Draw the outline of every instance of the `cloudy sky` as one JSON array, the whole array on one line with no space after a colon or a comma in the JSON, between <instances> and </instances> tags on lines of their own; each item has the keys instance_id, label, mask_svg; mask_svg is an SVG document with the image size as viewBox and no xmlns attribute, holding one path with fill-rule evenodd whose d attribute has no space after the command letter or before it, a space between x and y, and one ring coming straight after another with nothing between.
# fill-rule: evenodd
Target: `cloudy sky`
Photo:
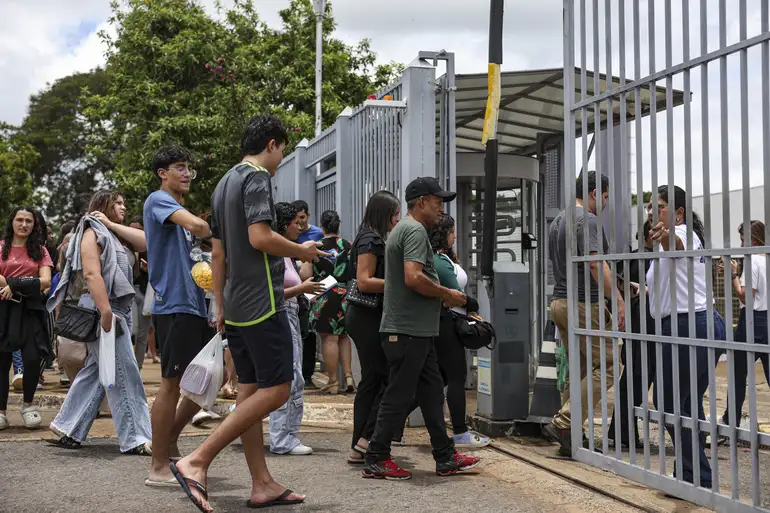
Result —
<instances>
[{"instance_id":1,"label":"cloudy sky","mask_svg":"<svg viewBox=\"0 0 770 513\"><path fill-rule=\"evenodd\" d=\"M0 120L18 124L25 115L29 96L52 81L75 71L84 71L104 63L103 50L97 31L108 28L109 0L3 0L0 21ZM455 52L459 73L485 72L487 56L488 2L461 0L391 0L385 3L368 0L335 0L333 6L338 26L337 37L351 44L367 36L383 62L394 60L407 63L421 50L446 50ZM562 0L510 1L506 2L504 71L562 66ZM718 62L710 65L707 85L709 94L708 123L704 125L700 101L703 92L699 70L692 75L693 193L703 190L703 129L708 127L707 154L711 162L712 188L721 190L722 134L719 97L721 89ZM751 186L763 183L760 95L761 91L760 50L757 46L748 53L750 106L749 121ZM741 156L739 60L737 55L728 59L729 115L724 130L730 151L725 168L735 175L730 188L740 187ZM666 115L658 116L658 146L656 155L651 151L648 121L644 123L640 138L643 145L643 170L645 189L650 186L650 163L656 157L661 182L668 171L666 152L667 146ZM677 183L684 183L684 147L681 142L684 129L684 113L680 106L673 117L674 166ZM672 0L673 63L681 62L683 52L682 21L682 0ZM665 38L664 1L655 2L656 70L665 64ZM719 0L708 0L707 38L709 52L719 46L718 11ZM278 10L288 5L289 0L256 0L255 4L264 21L274 26L279 25ZM690 1L690 26L691 58L700 55L699 1ZM648 3L642 0L640 4L641 13L642 75L648 72ZM727 44L737 42L739 34L738 0L725 0L730 7L727 13ZM749 37L759 34L760 0L747 0ZM618 45L617 0L612 0L613 73L618 73ZM633 78L632 13L628 6L626 52L629 78ZM600 10L600 41L605 42L603 6ZM606 71L603 44L599 71ZM588 32L590 40L592 28L589 0ZM680 75L673 84L679 88L683 82ZM200 0L204 5L213 6L214 0ZM593 49L588 47L590 68Z\"/></svg>"}]
</instances>

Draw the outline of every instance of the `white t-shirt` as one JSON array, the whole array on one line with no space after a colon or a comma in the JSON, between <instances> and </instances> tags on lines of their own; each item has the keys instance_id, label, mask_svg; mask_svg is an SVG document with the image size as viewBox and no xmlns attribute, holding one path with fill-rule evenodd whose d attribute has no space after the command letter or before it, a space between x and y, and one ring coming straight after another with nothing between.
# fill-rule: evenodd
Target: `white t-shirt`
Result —
<instances>
[{"instance_id":1,"label":"white t-shirt","mask_svg":"<svg viewBox=\"0 0 770 513\"><path fill-rule=\"evenodd\" d=\"M662 319L672 315L670 288L670 271L672 264L675 268L676 280L676 313L688 313L689 295L692 291L694 298L694 312L707 310L706 281L706 266L704 257L694 257L693 262L693 283L688 282L688 258L660 258L658 283L656 289L655 282L655 265L654 260L646 275L651 314L656 318L659 314ZM675 234L682 242L683 246L687 248L687 226L682 224L675 227ZM703 249L700 239L693 232L693 250ZM661 308L658 309L658 300Z\"/></svg>"},{"instance_id":2,"label":"white t-shirt","mask_svg":"<svg viewBox=\"0 0 770 513\"><path fill-rule=\"evenodd\" d=\"M757 289L753 299L753 311L767 311L767 295L766 260L765 255L752 255L751 262L751 284L753 285L746 290L747 295L751 293L751 289ZM744 268L743 274L740 279L741 286L746 288L746 276L749 270ZM745 309L745 304L741 303L740 307Z\"/></svg>"},{"instance_id":3,"label":"white t-shirt","mask_svg":"<svg viewBox=\"0 0 770 513\"><path fill-rule=\"evenodd\" d=\"M457 263L453 263L455 271L456 276L460 290L464 292L468 282L467 274L461 266Z\"/></svg>"}]
</instances>

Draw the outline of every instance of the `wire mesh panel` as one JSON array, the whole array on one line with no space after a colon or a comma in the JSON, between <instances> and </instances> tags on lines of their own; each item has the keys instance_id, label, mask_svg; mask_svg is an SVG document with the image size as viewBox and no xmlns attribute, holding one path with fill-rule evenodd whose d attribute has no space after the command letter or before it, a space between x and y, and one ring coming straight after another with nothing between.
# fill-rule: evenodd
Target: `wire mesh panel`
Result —
<instances>
[{"instance_id":1,"label":"wire mesh panel","mask_svg":"<svg viewBox=\"0 0 770 513\"><path fill-rule=\"evenodd\" d=\"M549 244L556 244L555 289L550 312L563 338L569 341L569 399L548 430L574 459L607 469L679 497L721 511L770 511L770 456L759 447L770 445L770 435L759 427L770 420L770 403L757 400L768 389L756 374L755 360L770 358L767 305L770 280L766 225L751 218L751 187L770 180L770 13L768 0L659 0L564 0L564 66L565 137L563 154L566 207L550 228ZM720 197L722 233L712 233L712 210L694 211L692 198L700 193L706 205ZM731 219L730 189L738 189L742 205L738 218ZM616 239L639 240L639 252L631 252ZM725 307L721 313L715 305L715 290L723 290ZM732 232L743 228L743 246L731 244ZM629 214L636 218L637 234L630 234ZM733 296L743 305L735 319ZM770 211L770 195L764 195L765 212ZM657 97L646 110L642 99Z\"/></svg>"},{"instance_id":2,"label":"wire mesh panel","mask_svg":"<svg viewBox=\"0 0 770 513\"><path fill-rule=\"evenodd\" d=\"M363 217L368 199L375 193L381 190L387 190L401 198L401 119L405 108L403 104L383 105L385 101L376 106L365 105L356 110L351 118L352 158L352 214L351 225L357 229Z\"/></svg>"}]
</instances>

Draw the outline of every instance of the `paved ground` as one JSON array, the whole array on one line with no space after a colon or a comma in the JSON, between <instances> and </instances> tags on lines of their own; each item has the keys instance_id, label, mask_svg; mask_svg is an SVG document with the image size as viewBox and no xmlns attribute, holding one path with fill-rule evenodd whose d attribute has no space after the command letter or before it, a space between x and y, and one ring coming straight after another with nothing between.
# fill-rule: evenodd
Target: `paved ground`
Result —
<instances>
[{"instance_id":1,"label":"paved ground","mask_svg":"<svg viewBox=\"0 0 770 513\"><path fill-rule=\"evenodd\" d=\"M283 484L308 495L306 505L282 508L283 512L300 511L404 511L437 512L481 510L487 512L605 511L610 512L635 511L627 506L592 493L544 472L489 450L479 451L485 462L476 472L450 478L438 478L432 471L432 461L427 446L408 446L394 450L400 462L416 471L414 479L407 482L376 482L361 479L357 468L347 465L344 458L349 433L337 431L305 433L302 440L315 448L316 454L309 457L269 457L268 463L274 476ZM60 511L96 512L122 512L143 511L184 512L196 511L178 489L149 489L142 484L147 470L147 458L120 455L111 440L99 440L78 451L50 448L39 442L0 442L0 465L7 470L0 484L3 511L42 513ZM240 444L236 443L226 449L212 467L210 476L211 498L217 511L242 511L249 492L249 479ZM188 451L201 442L201 436L182 439L181 450Z\"/></svg>"}]
</instances>

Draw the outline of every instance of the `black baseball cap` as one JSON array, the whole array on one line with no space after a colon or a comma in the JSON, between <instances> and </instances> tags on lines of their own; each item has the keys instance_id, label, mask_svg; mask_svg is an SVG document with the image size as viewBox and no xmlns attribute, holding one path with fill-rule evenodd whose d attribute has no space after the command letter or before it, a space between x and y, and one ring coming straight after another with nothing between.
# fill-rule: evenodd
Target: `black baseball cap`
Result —
<instances>
[{"instance_id":1,"label":"black baseball cap","mask_svg":"<svg viewBox=\"0 0 770 513\"><path fill-rule=\"evenodd\" d=\"M405 200L408 202L423 196L428 196L432 195L440 197L445 202L452 202L456 197L456 193L443 190L437 179L433 177L418 177L407 185L405 192Z\"/></svg>"}]
</instances>

